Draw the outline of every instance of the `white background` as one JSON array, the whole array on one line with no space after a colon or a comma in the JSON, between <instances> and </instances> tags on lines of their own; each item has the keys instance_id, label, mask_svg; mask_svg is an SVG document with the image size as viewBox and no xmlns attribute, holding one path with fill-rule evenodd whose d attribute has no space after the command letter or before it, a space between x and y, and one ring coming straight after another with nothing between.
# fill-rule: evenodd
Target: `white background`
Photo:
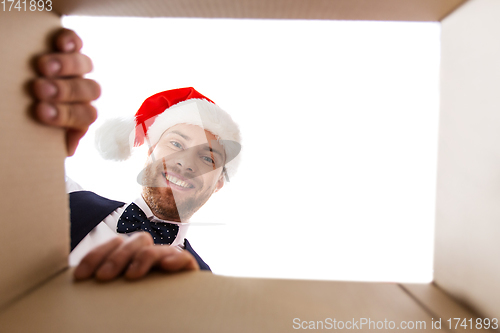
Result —
<instances>
[{"instance_id":1,"label":"white background","mask_svg":"<svg viewBox=\"0 0 500 333\"><path fill-rule=\"evenodd\" d=\"M223 223L219 226L192 226L187 236L195 249L217 274L239 276L374 281L427 282L432 281L432 267L437 147L440 28L438 23L184 19L105 18L65 17L64 25L77 31L84 41L84 52L94 60L95 71L88 77L98 80L102 87L102 96L95 104L101 116L80 145L76 155L66 161L67 174L85 188L115 200L130 201L140 194L135 179L145 161L145 151L140 148L128 162L103 161L93 148L93 131L107 118L134 115L144 99L155 93L174 88L192 86L231 114L240 127L243 138L242 163L237 175L192 218L192 222Z\"/></svg>"}]
</instances>

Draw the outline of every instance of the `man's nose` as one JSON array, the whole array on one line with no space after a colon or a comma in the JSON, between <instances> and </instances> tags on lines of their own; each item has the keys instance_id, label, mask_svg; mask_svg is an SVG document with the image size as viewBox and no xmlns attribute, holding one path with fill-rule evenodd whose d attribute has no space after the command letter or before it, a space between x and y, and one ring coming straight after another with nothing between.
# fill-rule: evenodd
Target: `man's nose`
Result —
<instances>
[{"instance_id":1,"label":"man's nose","mask_svg":"<svg viewBox=\"0 0 500 333\"><path fill-rule=\"evenodd\" d=\"M178 153L176 153L175 159L175 163L177 166L183 170L191 172L195 172L196 171L195 164L195 160L193 154L188 150L183 151Z\"/></svg>"}]
</instances>

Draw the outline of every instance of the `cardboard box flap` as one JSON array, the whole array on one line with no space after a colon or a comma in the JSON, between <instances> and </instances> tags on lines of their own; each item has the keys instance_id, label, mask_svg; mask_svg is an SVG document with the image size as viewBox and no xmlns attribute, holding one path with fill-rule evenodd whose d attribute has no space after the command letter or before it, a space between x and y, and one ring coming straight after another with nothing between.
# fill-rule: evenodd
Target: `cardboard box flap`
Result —
<instances>
[{"instance_id":1,"label":"cardboard box flap","mask_svg":"<svg viewBox=\"0 0 500 333\"><path fill-rule=\"evenodd\" d=\"M66 15L131 16L158 17L195 17L218 18L245 18L268 19L317 19L340 20L373 20L396 21L439 21L467 0L320 0L171 0L167 1L157 0L134 1L130 0L88 0L84 1L72 0L55 0L54 7L58 13Z\"/></svg>"},{"instance_id":2,"label":"cardboard box flap","mask_svg":"<svg viewBox=\"0 0 500 333\"><path fill-rule=\"evenodd\" d=\"M32 59L37 53L48 51L48 35L60 27L60 18L53 12L22 12L14 11L0 11L0 44L2 48L0 55L0 132L2 137L0 141L0 167L2 172L0 176L0 209L2 213L0 239L0 308L12 300L67 266L67 257L69 253L69 218L67 197L65 193L64 168L65 149L63 131L39 125L30 116L29 109L33 102L26 90L27 83L35 77L35 73L31 67Z\"/></svg>"}]
</instances>

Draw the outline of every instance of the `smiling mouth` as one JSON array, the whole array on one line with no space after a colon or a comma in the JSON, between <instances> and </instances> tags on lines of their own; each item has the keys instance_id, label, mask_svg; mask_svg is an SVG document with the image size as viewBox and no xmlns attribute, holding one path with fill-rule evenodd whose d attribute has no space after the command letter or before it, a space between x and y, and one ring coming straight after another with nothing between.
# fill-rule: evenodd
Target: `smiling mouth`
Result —
<instances>
[{"instance_id":1,"label":"smiling mouth","mask_svg":"<svg viewBox=\"0 0 500 333\"><path fill-rule=\"evenodd\" d=\"M163 173L162 172L163 176L167 179L167 181L183 188L194 188L194 186L190 184L170 175Z\"/></svg>"}]
</instances>

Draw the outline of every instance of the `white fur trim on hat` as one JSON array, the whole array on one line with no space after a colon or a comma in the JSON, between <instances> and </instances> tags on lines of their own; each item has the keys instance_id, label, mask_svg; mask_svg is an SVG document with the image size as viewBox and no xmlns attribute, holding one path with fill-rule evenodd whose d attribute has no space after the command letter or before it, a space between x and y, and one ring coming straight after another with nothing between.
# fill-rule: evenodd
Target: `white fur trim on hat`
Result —
<instances>
[{"instance_id":1,"label":"white fur trim on hat","mask_svg":"<svg viewBox=\"0 0 500 333\"><path fill-rule=\"evenodd\" d=\"M119 161L128 159L131 155L131 146L129 138L135 127L135 123L134 118L116 118L105 121L103 125L96 130L95 139L96 148L104 159L115 160Z\"/></svg>"}]
</instances>

